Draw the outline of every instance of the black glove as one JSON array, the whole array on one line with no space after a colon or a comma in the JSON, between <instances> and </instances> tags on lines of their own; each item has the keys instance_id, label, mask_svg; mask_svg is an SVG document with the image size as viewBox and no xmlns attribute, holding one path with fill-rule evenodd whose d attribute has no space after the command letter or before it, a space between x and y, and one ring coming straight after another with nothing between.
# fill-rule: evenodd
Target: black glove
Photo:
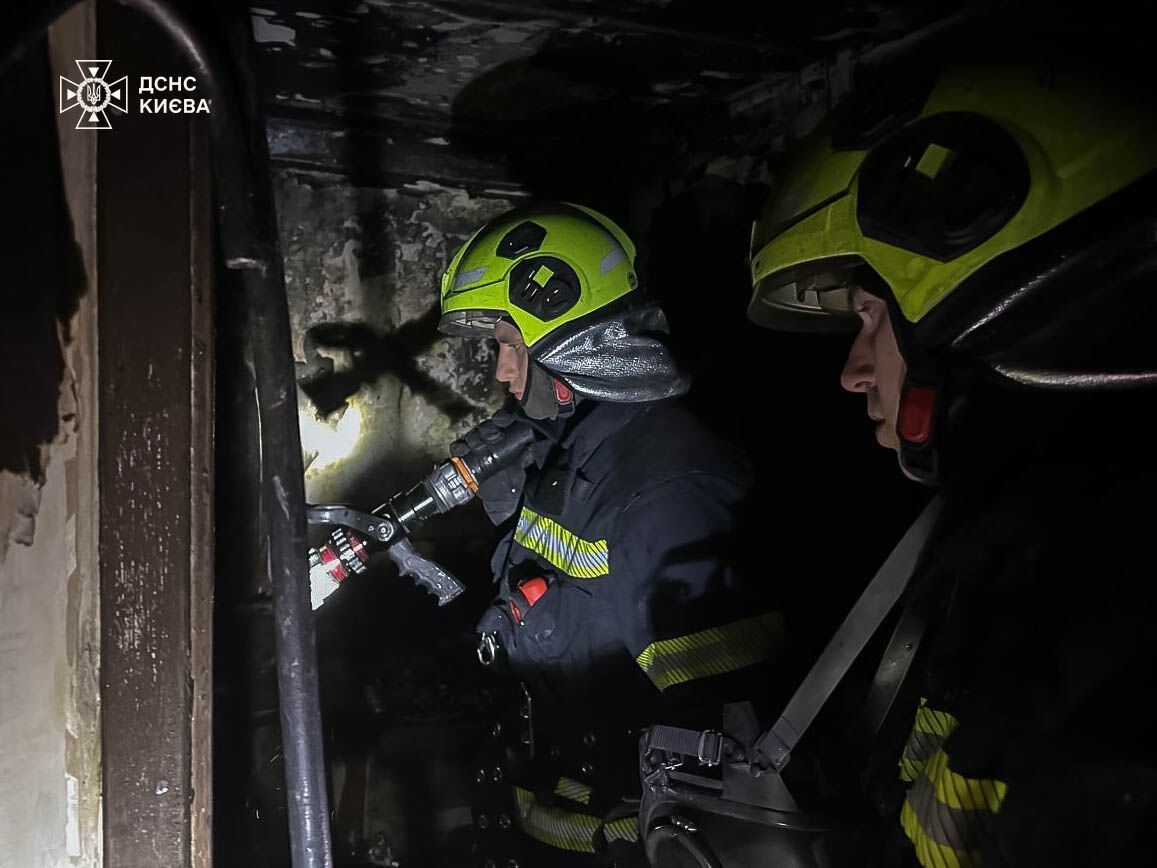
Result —
<instances>
[{"instance_id":1,"label":"black glove","mask_svg":"<svg viewBox=\"0 0 1157 868\"><path fill-rule=\"evenodd\" d=\"M529 449L522 462L517 462L496 472L479 485L478 494L489 517L494 524L500 524L514 514L519 504L526 477L525 470L531 460ZM449 451L452 456L460 457L466 454L490 449L504 437L510 425L528 425L527 420L508 410L499 411L450 444Z\"/></svg>"}]
</instances>

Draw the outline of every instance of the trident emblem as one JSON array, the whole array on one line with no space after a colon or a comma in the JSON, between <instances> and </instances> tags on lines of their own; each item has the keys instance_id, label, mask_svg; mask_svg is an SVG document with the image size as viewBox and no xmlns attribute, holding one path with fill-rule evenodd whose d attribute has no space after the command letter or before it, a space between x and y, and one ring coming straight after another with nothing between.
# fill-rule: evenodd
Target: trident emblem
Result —
<instances>
[{"instance_id":1,"label":"trident emblem","mask_svg":"<svg viewBox=\"0 0 1157 868\"><path fill-rule=\"evenodd\" d=\"M81 113L75 129L112 129L106 113L109 107L127 114L128 108L127 75L111 83L105 80L112 61L102 60L77 60L76 64L82 76L79 84L60 76L60 114L79 106Z\"/></svg>"}]
</instances>

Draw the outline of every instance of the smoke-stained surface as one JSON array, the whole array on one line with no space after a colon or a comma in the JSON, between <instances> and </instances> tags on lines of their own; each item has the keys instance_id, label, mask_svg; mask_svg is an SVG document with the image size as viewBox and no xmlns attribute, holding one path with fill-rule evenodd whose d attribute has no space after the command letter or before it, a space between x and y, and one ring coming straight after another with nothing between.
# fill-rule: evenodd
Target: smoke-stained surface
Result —
<instances>
[{"instance_id":1,"label":"smoke-stained surface","mask_svg":"<svg viewBox=\"0 0 1157 868\"><path fill-rule=\"evenodd\" d=\"M449 442L498 408L504 394L492 383L493 349L486 341L445 337L437 332L440 272L454 251L481 223L512 206L510 201L427 182L355 187L346 177L281 168L275 182L298 380L308 499L371 508L417 482L448 454ZM338 864L386 864L389 851L410 866L466 865L471 844L469 794L474 750L488 693L472 651L471 627L489 595L488 556L498 534L477 504L428 523L416 536L417 545L467 583L469 593L444 611L385 559L335 593L317 615L323 713L332 778ZM221 274L219 302L218 493L218 678L216 859L220 864L272 868L288 864L284 784L278 733L268 592L262 582L261 520L256 510L256 430L250 375L242 344L243 304L229 274Z\"/></svg>"},{"instance_id":2,"label":"smoke-stained surface","mask_svg":"<svg viewBox=\"0 0 1157 868\"><path fill-rule=\"evenodd\" d=\"M65 368L61 339L67 340L72 317L86 288L80 254L73 237L61 179L51 82L45 48L40 46L0 76L0 98L20 122L6 123L0 136L0 182L10 202L0 235L0 265L3 275L0 291L0 407L0 470L42 484L45 470L41 453L57 436L61 422L58 406ZM8 538L7 516L0 518L0 560ZM31 544L30 529L20 532L20 542ZM35 505L21 511L35 515Z\"/></svg>"},{"instance_id":3,"label":"smoke-stained surface","mask_svg":"<svg viewBox=\"0 0 1157 868\"><path fill-rule=\"evenodd\" d=\"M308 498L372 507L419 480L445 453L450 441L499 407L505 393L492 382L494 345L436 333L439 277L456 247L489 218L531 198L565 199L599 208L628 229L640 246L642 280L667 309L677 350L695 377L691 400L716 428L745 446L791 460L768 471L769 506L777 509L776 539L846 519L846 512L822 513L828 486L841 480L862 453L843 452L809 480L794 427L805 393L837 370L842 347L828 346L810 356L806 378L788 368L795 350L742 320L748 289L744 259L748 227L785 148L817 125L882 49L942 21L958 8L815 3L792 9L678 2L380 2L278 0L253 7L293 330ZM443 612L386 562L350 581L321 608L317 622L339 862L386 865L390 854L408 868L472 865L470 794L477 746L490 727L486 710L507 701L502 686L487 680L473 657L473 623L489 596L488 558L497 534L476 504L428 523L417 544L467 582L468 594ZM222 865L284 865L284 798L272 684L271 637L257 576L262 553L242 561L219 560L221 660L246 660L244 672L218 665L239 694L221 717L250 740L239 755L217 757L234 775L219 790L234 812L217 834ZM234 493L219 489L219 509L245 515L245 442L252 442L243 357L228 350L225 335L221 352L236 387L220 410L218 431L237 431ZM837 399L814 426L859 419L859 409ZM823 571L807 561L812 548L776 565L780 574ZM243 521L225 529L237 550L261 532ZM814 494L793 512L777 493L810 484ZM847 570L807 583L817 594L857 578ZM872 454L872 480L892 474L886 456ZM816 445L822 466L833 436ZM753 539L770 540L767 526L754 528Z\"/></svg>"},{"instance_id":4,"label":"smoke-stained surface","mask_svg":"<svg viewBox=\"0 0 1157 868\"><path fill-rule=\"evenodd\" d=\"M440 273L458 246L482 223L512 206L507 199L471 197L467 192L431 184L381 189L352 187L338 179L283 171L277 178L278 208L303 412L303 436L307 465L307 496L314 502L347 501L373 507L415 480L446 453L449 442L498 408L503 394L492 384L493 350L486 342L447 337L436 332Z\"/></svg>"}]
</instances>

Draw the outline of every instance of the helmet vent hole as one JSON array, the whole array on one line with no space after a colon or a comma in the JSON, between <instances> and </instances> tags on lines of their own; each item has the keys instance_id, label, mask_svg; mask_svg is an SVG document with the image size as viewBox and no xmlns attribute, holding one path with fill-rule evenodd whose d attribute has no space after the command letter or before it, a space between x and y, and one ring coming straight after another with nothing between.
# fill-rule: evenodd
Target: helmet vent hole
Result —
<instances>
[{"instance_id":1,"label":"helmet vent hole","mask_svg":"<svg viewBox=\"0 0 1157 868\"><path fill-rule=\"evenodd\" d=\"M527 221L510 230L503 238L496 249L496 254L500 257L508 259L515 259L527 253L534 252L540 248L547 235L547 230L540 225Z\"/></svg>"}]
</instances>

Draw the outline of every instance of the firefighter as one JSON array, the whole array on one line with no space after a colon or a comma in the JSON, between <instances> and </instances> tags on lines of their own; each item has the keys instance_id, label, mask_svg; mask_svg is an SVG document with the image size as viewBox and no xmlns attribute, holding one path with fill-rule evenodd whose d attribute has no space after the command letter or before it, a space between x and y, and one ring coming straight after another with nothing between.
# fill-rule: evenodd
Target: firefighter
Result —
<instances>
[{"instance_id":1,"label":"firefighter","mask_svg":"<svg viewBox=\"0 0 1157 868\"><path fill-rule=\"evenodd\" d=\"M782 638L780 617L761 606L729 556L737 512L749 494L749 469L743 457L719 441L681 405L689 385L667 349L665 315L637 283L634 244L614 222L589 208L568 204L543 204L511 211L482 227L454 256L441 280L442 332L497 340L496 379L508 388L514 406L470 434L480 439L508 424L529 424L537 431L532 463L502 475L479 492L490 515L497 522L516 518L491 560L498 594L479 624L479 659L512 672L526 692L520 717L494 728L501 744L477 772L484 796L476 811L483 866L554 866L637 861L637 747L640 729L659 716L693 720L699 706L717 712L720 697L744 694L753 667L772 658Z\"/></svg>"},{"instance_id":2,"label":"firefighter","mask_svg":"<svg viewBox=\"0 0 1157 868\"><path fill-rule=\"evenodd\" d=\"M846 327L857 332L840 383L863 398L879 444L896 452L904 474L937 487L946 504L899 606L924 611L924 637L890 717L875 740L860 781L886 832L878 853L857 865L1153 865L1152 827L1157 818L1157 716L1145 695L1157 662L1157 632L1151 628L1157 432L1151 419L1157 372L1157 343L1151 335L1157 301L1157 130L1151 105L1133 96L1128 81L1098 86L1086 72L1048 61L950 64L925 87L913 76L887 101L853 104L816 135L782 176L753 235L751 320L764 326L799 331ZM887 508L865 496L864 510Z\"/></svg>"}]
</instances>

